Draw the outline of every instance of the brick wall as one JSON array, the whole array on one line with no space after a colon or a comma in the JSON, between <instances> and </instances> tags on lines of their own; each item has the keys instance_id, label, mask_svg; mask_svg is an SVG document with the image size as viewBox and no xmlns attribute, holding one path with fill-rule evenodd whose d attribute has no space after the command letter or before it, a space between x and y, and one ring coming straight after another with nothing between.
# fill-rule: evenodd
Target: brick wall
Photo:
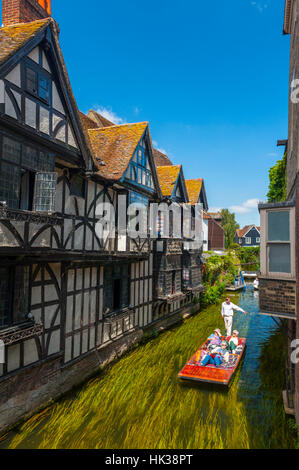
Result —
<instances>
[{"instance_id":1,"label":"brick wall","mask_svg":"<svg viewBox=\"0 0 299 470\"><path fill-rule=\"evenodd\" d=\"M25 23L49 17L51 9L51 0L39 0L39 2L36 0L2 0L2 21L4 26L11 25L19 23ZM43 8L45 5L47 9Z\"/></svg>"},{"instance_id":2,"label":"brick wall","mask_svg":"<svg viewBox=\"0 0 299 470\"><path fill-rule=\"evenodd\" d=\"M273 280L260 278L259 291L259 306L261 312L267 312L291 314L295 315L296 309L296 284L294 281L280 280Z\"/></svg>"}]
</instances>

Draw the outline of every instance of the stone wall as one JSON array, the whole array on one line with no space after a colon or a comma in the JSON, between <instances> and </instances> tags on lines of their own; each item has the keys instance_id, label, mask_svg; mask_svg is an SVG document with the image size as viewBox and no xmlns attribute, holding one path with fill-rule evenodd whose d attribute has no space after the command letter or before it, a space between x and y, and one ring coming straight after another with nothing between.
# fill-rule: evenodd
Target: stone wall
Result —
<instances>
[{"instance_id":1,"label":"stone wall","mask_svg":"<svg viewBox=\"0 0 299 470\"><path fill-rule=\"evenodd\" d=\"M259 306L261 312L267 312L291 314L295 316L296 312L296 281L265 279L267 278L259 278L259 300L260 304Z\"/></svg>"}]
</instances>

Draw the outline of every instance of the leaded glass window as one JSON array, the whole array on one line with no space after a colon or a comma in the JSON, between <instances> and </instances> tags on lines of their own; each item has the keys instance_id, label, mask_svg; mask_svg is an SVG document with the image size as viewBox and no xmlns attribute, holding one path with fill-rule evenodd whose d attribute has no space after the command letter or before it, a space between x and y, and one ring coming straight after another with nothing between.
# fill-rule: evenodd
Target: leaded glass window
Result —
<instances>
[{"instance_id":1,"label":"leaded glass window","mask_svg":"<svg viewBox=\"0 0 299 470\"><path fill-rule=\"evenodd\" d=\"M126 174L126 179L130 180L135 183L148 189L154 189L152 177L146 143L144 138L139 144L131 160L130 165Z\"/></svg>"},{"instance_id":2,"label":"leaded glass window","mask_svg":"<svg viewBox=\"0 0 299 470\"><path fill-rule=\"evenodd\" d=\"M23 166L29 169L33 169L34 170L38 168L38 154L37 150L33 148L26 145L25 145L23 150L22 161L22 166Z\"/></svg>"},{"instance_id":3,"label":"leaded glass window","mask_svg":"<svg viewBox=\"0 0 299 470\"><path fill-rule=\"evenodd\" d=\"M8 208L17 209L19 208L20 184L21 179L20 173L20 169L3 161L1 162L0 183L0 201L5 202Z\"/></svg>"},{"instance_id":4,"label":"leaded glass window","mask_svg":"<svg viewBox=\"0 0 299 470\"><path fill-rule=\"evenodd\" d=\"M21 144L5 136L3 138L3 159L4 159L12 163L17 163L18 165L21 161Z\"/></svg>"},{"instance_id":5,"label":"leaded glass window","mask_svg":"<svg viewBox=\"0 0 299 470\"><path fill-rule=\"evenodd\" d=\"M35 190L34 201L34 208L36 211L47 212L54 212L55 208L55 200L57 180L57 173L37 173L36 178Z\"/></svg>"},{"instance_id":6,"label":"leaded glass window","mask_svg":"<svg viewBox=\"0 0 299 470\"><path fill-rule=\"evenodd\" d=\"M36 192L36 198L40 200L44 197L43 203L37 205L35 210L42 206L45 211L49 212L53 210L53 196L49 198L49 192L43 194L39 194L34 190L37 182L36 178L37 172L46 172L52 175L54 171L55 161L54 154L42 151L35 147L23 144L4 135L3 137L0 162L0 202L5 202L8 208L14 209L29 210L33 210L33 201L34 191ZM45 200L49 201L49 206L45 209L46 205ZM53 177L48 176L50 180L53 181Z\"/></svg>"},{"instance_id":7,"label":"leaded glass window","mask_svg":"<svg viewBox=\"0 0 299 470\"><path fill-rule=\"evenodd\" d=\"M34 95L38 94L37 93L37 73L33 70L31 68L27 67L26 70L26 90L30 93Z\"/></svg>"},{"instance_id":8,"label":"leaded glass window","mask_svg":"<svg viewBox=\"0 0 299 470\"><path fill-rule=\"evenodd\" d=\"M26 79L25 82L26 90L31 94L47 103L49 102L50 88L50 80L42 71L26 66L26 70L25 75Z\"/></svg>"},{"instance_id":9,"label":"leaded glass window","mask_svg":"<svg viewBox=\"0 0 299 470\"><path fill-rule=\"evenodd\" d=\"M4 268L0 268L0 328L8 327L12 325L24 322L27 314L29 313L29 266L15 266L17 267Z\"/></svg>"},{"instance_id":10,"label":"leaded glass window","mask_svg":"<svg viewBox=\"0 0 299 470\"><path fill-rule=\"evenodd\" d=\"M38 93L40 98L47 102L49 101L49 80L45 77L41 75L39 77L38 89Z\"/></svg>"}]
</instances>

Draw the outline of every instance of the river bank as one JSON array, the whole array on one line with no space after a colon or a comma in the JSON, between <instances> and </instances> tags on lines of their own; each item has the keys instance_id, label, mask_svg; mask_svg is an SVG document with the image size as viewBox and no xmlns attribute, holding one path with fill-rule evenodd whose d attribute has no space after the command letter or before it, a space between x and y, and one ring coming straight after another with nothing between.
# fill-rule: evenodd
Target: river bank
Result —
<instances>
[{"instance_id":1,"label":"river bank","mask_svg":"<svg viewBox=\"0 0 299 470\"><path fill-rule=\"evenodd\" d=\"M7 436L0 444L1 448L123 448L152 449L167 448L171 449L220 448L294 448L294 437L288 425L288 418L284 415L281 395L280 380L284 376L283 359L280 355L274 368L268 351L276 344L281 345L281 335L272 319L258 315L258 295L249 287L240 297L232 296L232 300L249 312L248 317L238 313L235 317L235 326L248 340L247 353L229 391L220 388L198 386L179 382L176 373L216 326L223 328L219 305L210 306L192 318L185 320L183 324L164 333L157 338L135 349L82 387L26 422Z\"/></svg>"}]
</instances>

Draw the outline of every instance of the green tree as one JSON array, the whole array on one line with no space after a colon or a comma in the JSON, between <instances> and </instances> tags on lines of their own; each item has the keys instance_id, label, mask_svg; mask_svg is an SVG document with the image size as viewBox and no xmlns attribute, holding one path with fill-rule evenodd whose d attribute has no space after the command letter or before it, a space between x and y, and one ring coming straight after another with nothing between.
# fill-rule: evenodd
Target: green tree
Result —
<instances>
[{"instance_id":1,"label":"green tree","mask_svg":"<svg viewBox=\"0 0 299 470\"><path fill-rule=\"evenodd\" d=\"M286 151L282 159L276 162L274 166L270 168L269 173L269 181L270 179L268 195L267 193L268 202L276 202L285 201L286 197L286 171L287 153Z\"/></svg>"},{"instance_id":2,"label":"green tree","mask_svg":"<svg viewBox=\"0 0 299 470\"><path fill-rule=\"evenodd\" d=\"M232 247L234 243L235 233L239 226L235 219L235 214L230 212L228 209L222 209L221 213L222 217L222 225L225 232L225 248L228 249Z\"/></svg>"}]
</instances>

